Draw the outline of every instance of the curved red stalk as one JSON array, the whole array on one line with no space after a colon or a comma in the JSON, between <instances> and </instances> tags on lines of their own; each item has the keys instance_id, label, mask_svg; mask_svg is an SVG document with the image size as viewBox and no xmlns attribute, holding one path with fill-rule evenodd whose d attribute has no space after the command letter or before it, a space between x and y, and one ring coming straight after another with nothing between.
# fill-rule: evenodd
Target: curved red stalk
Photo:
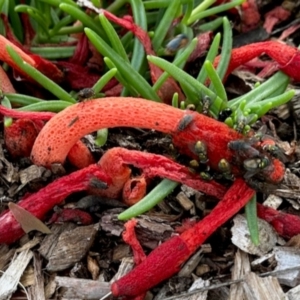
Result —
<instances>
[{"instance_id":1,"label":"curved red stalk","mask_svg":"<svg viewBox=\"0 0 300 300\"><path fill-rule=\"evenodd\" d=\"M225 78L235 69L240 66L244 64L252 59L261 55L265 53L277 62L279 66L279 69L285 73L298 83L300 80L300 72L298 72L300 63L300 52L297 48L286 45L279 42L271 41L264 42L260 42L251 44L237 48L232 50L230 62L227 71ZM217 56L214 62L214 66L217 66L219 62L221 57Z\"/></svg>"},{"instance_id":2,"label":"curved red stalk","mask_svg":"<svg viewBox=\"0 0 300 300\"><path fill-rule=\"evenodd\" d=\"M200 178L199 175L191 173L188 168L177 163L164 156L160 155L116 147L109 150L102 156L99 163L101 167L112 179L112 184L104 191L100 191L100 193L105 193L109 190L114 188L117 192L116 196L118 196L126 181L129 179L130 173L130 168L126 165L132 165L142 170L144 175L149 178L152 178L157 176L180 182L207 194L221 199L226 192L226 188L222 185L212 180L210 181L206 181ZM120 175L126 174L127 178L120 180ZM122 172L119 171L123 168Z\"/></svg>"},{"instance_id":3,"label":"curved red stalk","mask_svg":"<svg viewBox=\"0 0 300 300\"><path fill-rule=\"evenodd\" d=\"M52 118L57 113L49 112L38 112L24 111L20 111L12 109L7 108L1 105L0 106L0 114L14 118L27 118L33 120L48 120Z\"/></svg>"},{"instance_id":4,"label":"curved red stalk","mask_svg":"<svg viewBox=\"0 0 300 300\"><path fill-rule=\"evenodd\" d=\"M136 219L132 219L130 220L124 224L125 230L122 234L123 241L130 245L133 251L134 257L134 262L137 266L139 264L146 259L146 256L138 240L137 239L134 228L137 224L137 220Z\"/></svg>"},{"instance_id":5,"label":"curved red stalk","mask_svg":"<svg viewBox=\"0 0 300 300\"><path fill-rule=\"evenodd\" d=\"M227 192L224 197L208 216L186 231L179 236L174 236L151 252L147 259L137 266L130 272L112 284L111 290L115 297L122 296L132 297L137 296L145 292L164 280L175 274L180 270L181 264L185 262L193 253L216 229L229 219L243 207L251 198L254 195L255 191L248 187L243 179L237 179L232 186Z\"/></svg>"},{"instance_id":6,"label":"curved red stalk","mask_svg":"<svg viewBox=\"0 0 300 300\"><path fill-rule=\"evenodd\" d=\"M74 172L67 176L62 177L51 183L34 194L27 197L19 202L18 205L30 212L39 219L43 219L46 213L56 205L60 204L68 195L77 191L87 190L90 186L91 180L96 178L99 180L110 183L110 178L98 167L100 166L94 164L84 169ZM20 226L20 225L9 211L5 211L0 216L0 224L1 228L0 235L0 243L5 243L9 244L17 240L24 235L24 232Z\"/></svg>"},{"instance_id":7,"label":"curved red stalk","mask_svg":"<svg viewBox=\"0 0 300 300\"><path fill-rule=\"evenodd\" d=\"M10 154L13 158L22 157L29 157L34 143L37 136L40 130L36 125L34 121L30 119L16 119L10 126L4 127L4 139L6 148Z\"/></svg>"},{"instance_id":8,"label":"curved red stalk","mask_svg":"<svg viewBox=\"0 0 300 300\"><path fill-rule=\"evenodd\" d=\"M68 155L68 159L71 164L79 169L85 168L91 164L97 163L96 162L91 152L85 144L80 140L78 140L72 147L69 152ZM80 161L77 157L81 157Z\"/></svg>"},{"instance_id":9,"label":"curved red stalk","mask_svg":"<svg viewBox=\"0 0 300 300\"><path fill-rule=\"evenodd\" d=\"M170 134L174 137L174 144L179 147L181 151L189 155L196 157L193 151L194 144L199 140L207 144L209 162L213 168L217 168L220 159L224 158L231 162L235 154L227 147L228 142L233 140L243 138L240 134L226 125L213 119L195 112L185 111L163 104L139 98L112 97L108 98L96 99L73 105L69 107L57 114L46 124L36 140L32 153L32 158L33 162L39 165L49 166L53 163L63 163L72 145L84 135L102 128L121 127L136 127L153 129ZM180 122L188 113L192 115L193 121L183 130L178 130ZM68 126L75 118L77 120L72 126Z\"/></svg>"},{"instance_id":10,"label":"curved red stalk","mask_svg":"<svg viewBox=\"0 0 300 300\"><path fill-rule=\"evenodd\" d=\"M221 185L213 181L206 182L198 176L193 174L185 167L163 156L120 148L112 148L103 155L98 164L94 164L56 180L40 190L36 193L20 201L19 205L41 220L50 209L59 204L69 195L74 192L84 190L88 190L109 198L116 198L120 196L124 185L130 178L131 171L127 164L133 165L138 168L141 168L146 176L151 177L159 176L171 179L191 186L210 195L220 198L225 194L226 189ZM12 216L10 212L6 211L0 217L0 243L12 243L22 236L24 233L19 224ZM96 189L93 179L97 179L108 183L108 189L99 189L96 181Z\"/></svg>"}]
</instances>

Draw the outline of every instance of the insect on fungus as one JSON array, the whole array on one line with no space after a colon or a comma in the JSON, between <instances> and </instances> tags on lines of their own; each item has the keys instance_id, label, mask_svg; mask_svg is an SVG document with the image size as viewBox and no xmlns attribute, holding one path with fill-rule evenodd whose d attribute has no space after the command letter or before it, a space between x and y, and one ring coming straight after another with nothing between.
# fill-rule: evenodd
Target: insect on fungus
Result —
<instances>
[{"instance_id":1,"label":"insect on fungus","mask_svg":"<svg viewBox=\"0 0 300 300\"><path fill-rule=\"evenodd\" d=\"M193 116L192 114L188 114L184 116L183 117L180 121L177 128L178 131L182 131L188 127L189 125L193 120Z\"/></svg>"},{"instance_id":2,"label":"insect on fungus","mask_svg":"<svg viewBox=\"0 0 300 300\"><path fill-rule=\"evenodd\" d=\"M234 178L233 174L231 172L231 167L229 163L226 159L222 158L224 159L221 159L218 165L218 168L221 173L221 174L225 179L229 180L233 180Z\"/></svg>"},{"instance_id":3,"label":"insect on fungus","mask_svg":"<svg viewBox=\"0 0 300 300\"><path fill-rule=\"evenodd\" d=\"M251 158L260 156L260 152L252 146L252 145L249 140L244 139L246 140L240 139L242 140L238 140L230 141L228 144L228 148L235 151L238 155L238 156L246 158Z\"/></svg>"},{"instance_id":4,"label":"insect on fungus","mask_svg":"<svg viewBox=\"0 0 300 300\"><path fill-rule=\"evenodd\" d=\"M198 156L199 160L200 163L205 164L208 162L207 151L207 146L204 142L200 141L197 141L194 148L195 152Z\"/></svg>"},{"instance_id":5,"label":"insect on fungus","mask_svg":"<svg viewBox=\"0 0 300 300\"><path fill-rule=\"evenodd\" d=\"M262 170L266 168L271 165L271 160L267 157L262 157L258 158L252 158L244 160L243 165L244 169L247 171L243 178L247 179L253 177L254 175L258 173Z\"/></svg>"}]
</instances>

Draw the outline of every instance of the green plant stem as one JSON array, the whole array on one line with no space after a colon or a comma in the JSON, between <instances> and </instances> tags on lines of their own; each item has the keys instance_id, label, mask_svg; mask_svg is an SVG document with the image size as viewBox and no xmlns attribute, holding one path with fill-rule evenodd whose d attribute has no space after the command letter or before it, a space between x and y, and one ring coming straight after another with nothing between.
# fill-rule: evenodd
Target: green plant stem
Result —
<instances>
[{"instance_id":1,"label":"green plant stem","mask_svg":"<svg viewBox=\"0 0 300 300\"><path fill-rule=\"evenodd\" d=\"M208 75L209 79L210 79L213 86L214 90L219 97L225 102L227 102L227 96L224 85L223 85L222 81L218 75L218 74L210 61L205 61L204 66Z\"/></svg>"},{"instance_id":2,"label":"green plant stem","mask_svg":"<svg viewBox=\"0 0 300 300\"><path fill-rule=\"evenodd\" d=\"M197 38L196 38L194 39L193 39L187 48L178 56L176 58L173 62L174 65L177 66L183 65L188 59L190 55L193 51L195 48L197 44ZM159 90L163 84L170 75L166 72L164 72L158 79L154 84L152 88L155 91Z\"/></svg>"},{"instance_id":3,"label":"green plant stem","mask_svg":"<svg viewBox=\"0 0 300 300\"><path fill-rule=\"evenodd\" d=\"M128 62L129 62L128 56L118 35L114 28L104 15L102 12L100 15L99 13L99 19L102 26L106 34L107 35L111 45L115 52L117 52L120 56L123 59Z\"/></svg>"},{"instance_id":4,"label":"green plant stem","mask_svg":"<svg viewBox=\"0 0 300 300\"><path fill-rule=\"evenodd\" d=\"M51 100L49 101L45 101L37 103L34 103L17 109L17 110L24 111L43 111L58 112L62 110L71 105L73 104L71 103L66 101L56 100Z\"/></svg>"},{"instance_id":5,"label":"green plant stem","mask_svg":"<svg viewBox=\"0 0 300 300\"><path fill-rule=\"evenodd\" d=\"M90 17L84 12L79 8L74 6L75 5L71 5L63 3L59 5L59 8L76 19L77 20L81 21L83 25L90 28L98 34L103 37L105 37L105 34L103 30L95 21L95 20Z\"/></svg>"},{"instance_id":6,"label":"green plant stem","mask_svg":"<svg viewBox=\"0 0 300 300\"><path fill-rule=\"evenodd\" d=\"M127 88L132 96L136 97L138 96L138 92L135 90L133 86L129 84L126 78L118 71L117 71L115 75L115 77L123 86ZM116 70L116 66L115 65L110 58L106 57L104 57L104 61L108 68L113 69L115 68Z\"/></svg>"},{"instance_id":7,"label":"green plant stem","mask_svg":"<svg viewBox=\"0 0 300 300\"><path fill-rule=\"evenodd\" d=\"M245 99L248 99L248 105L255 103L267 98L271 95L275 96L279 89L281 92L283 88L283 86L285 90L290 80L288 76L283 73L279 71L274 75L259 86L246 94L242 96L235 98L228 102L229 106L232 108L236 107L239 103Z\"/></svg>"},{"instance_id":8,"label":"green plant stem","mask_svg":"<svg viewBox=\"0 0 300 300\"><path fill-rule=\"evenodd\" d=\"M188 99L190 104L191 103L197 106L199 105L199 99L201 95L206 95L210 97L210 98L214 100L210 108L211 114L215 117L217 117L219 110L226 107L226 103L212 91L185 72L177 67L173 64L165 60L158 57L152 56L147 56L148 60L170 74L171 76L181 84L185 86L186 90L187 88L192 96L192 97Z\"/></svg>"},{"instance_id":9,"label":"green plant stem","mask_svg":"<svg viewBox=\"0 0 300 300\"><path fill-rule=\"evenodd\" d=\"M221 54L221 59L216 69L216 71L218 74L221 80L223 81L230 61L232 48L232 31L231 26L229 21L225 16L223 19L223 40Z\"/></svg>"},{"instance_id":10,"label":"green plant stem","mask_svg":"<svg viewBox=\"0 0 300 300\"><path fill-rule=\"evenodd\" d=\"M132 51L132 55L130 63L133 69L134 69L138 72L141 73L143 65L145 61L145 52L143 44L141 43L137 37L134 37L134 43ZM147 19L145 10L143 2L140 0L129 0L133 14L135 24L141 28L146 32L147 32ZM121 93L123 97L129 93L128 88L124 87Z\"/></svg>"},{"instance_id":11,"label":"green plant stem","mask_svg":"<svg viewBox=\"0 0 300 300\"><path fill-rule=\"evenodd\" d=\"M163 16L155 30L154 35L152 39L152 45L155 52L159 51L158 50L162 45L163 40L164 40L171 25L173 21L176 17L178 10L181 4L180 1L171 1Z\"/></svg>"},{"instance_id":12,"label":"green plant stem","mask_svg":"<svg viewBox=\"0 0 300 300\"><path fill-rule=\"evenodd\" d=\"M88 28L85 28L85 32L88 37L97 50L104 56L106 56L111 60L118 70L118 71L127 81L129 85L136 89L139 94L143 97L147 99L151 99L152 100L161 102L158 96L152 89L148 82L135 70L134 70L130 64L119 56L112 48L108 46L106 42L92 30Z\"/></svg>"},{"instance_id":13,"label":"green plant stem","mask_svg":"<svg viewBox=\"0 0 300 300\"><path fill-rule=\"evenodd\" d=\"M252 104L252 105L247 104L246 108L251 110L251 113L254 113L258 115L258 117L261 117L266 114L269 110L284 104L288 102L292 99L295 94L295 90L290 90L278 96L272 97L265 100L261 101L256 104Z\"/></svg>"},{"instance_id":14,"label":"green plant stem","mask_svg":"<svg viewBox=\"0 0 300 300\"><path fill-rule=\"evenodd\" d=\"M41 56L44 58L52 60L59 59L68 58L73 56L76 46L66 46L64 47L31 47L30 50L33 53Z\"/></svg>"},{"instance_id":15,"label":"green plant stem","mask_svg":"<svg viewBox=\"0 0 300 300\"><path fill-rule=\"evenodd\" d=\"M16 5L15 0L9 0L9 16L11 28L13 28L14 33L19 41L22 43L23 41L23 28L19 15L15 10ZM0 11L2 12L1 8Z\"/></svg>"},{"instance_id":16,"label":"green plant stem","mask_svg":"<svg viewBox=\"0 0 300 300\"><path fill-rule=\"evenodd\" d=\"M201 11L197 13L192 13L188 21L188 26L196 21L200 20L209 16L216 15L221 12L225 11L241 4L246 1L244 0L234 0L229 3L221 5L219 5L210 9L208 9Z\"/></svg>"},{"instance_id":17,"label":"green plant stem","mask_svg":"<svg viewBox=\"0 0 300 300\"><path fill-rule=\"evenodd\" d=\"M156 187L141 200L137 203L118 215L118 219L124 221L144 213L148 211L160 202L167 196L177 187L178 183L167 179L163 179Z\"/></svg>"},{"instance_id":18,"label":"green plant stem","mask_svg":"<svg viewBox=\"0 0 300 300\"><path fill-rule=\"evenodd\" d=\"M211 31L215 31L218 28L223 24L223 17L219 17L214 20L203 24L196 28L198 30L201 32Z\"/></svg>"},{"instance_id":19,"label":"green plant stem","mask_svg":"<svg viewBox=\"0 0 300 300\"><path fill-rule=\"evenodd\" d=\"M117 12L120 8L126 4L127 0L116 0L111 3L113 4L111 4L105 9L111 12L112 13L113 13Z\"/></svg>"},{"instance_id":20,"label":"green plant stem","mask_svg":"<svg viewBox=\"0 0 300 300\"><path fill-rule=\"evenodd\" d=\"M191 23L190 19L193 19L195 15L196 15L204 11L209 7L217 1L215 0L205 0L203 1L194 9L193 10L188 23L190 24Z\"/></svg>"},{"instance_id":21,"label":"green plant stem","mask_svg":"<svg viewBox=\"0 0 300 300\"><path fill-rule=\"evenodd\" d=\"M11 46L7 46L6 48L8 53L15 62L26 74L32 78L42 86L60 99L71 103L75 103L76 101L65 91L59 86L51 80L36 69L23 61L21 57L17 54Z\"/></svg>"},{"instance_id":22,"label":"green plant stem","mask_svg":"<svg viewBox=\"0 0 300 300\"><path fill-rule=\"evenodd\" d=\"M181 23L187 25L188 21L188 20L190 17L192 13L194 5L194 0L190 0L186 5L186 8L183 19L182 19Z\"/></svg>"},{"instance_id":23,"label":"green plant stem","mask_svg":"<svg viewBox=\"0 0 300 300\"><path fill-rule=\"evenodd\" d=\"M92 88L95 94L99 93L108 82L116 75L117 71L117 69L116 68L112 68L103 75L101 77L94 85Z\"/></svg>"},{"instance_id":24,"label":"green plant stem","mask_svg":"<svg viewBox=\"0 0 300 300\"><path fill-rule=\"evenodd\" d=\"M4 95L9 99L9 100L12 104L17 105L25 106L28 105L35 103L37 103L45 101L46 100L39 99L41 98L36 98L31 96L20 94L12 93L8 93Z\"/></svg>"},{"instance_id":25,"label":"green plant stem","mask_svg":"<svg viewBox=\"0 0 300 300\"><path fill-rule=\"evenodd\" d=\"M48 90L61 99L69 102L74 103L76 102L70 95L59 86L51 80L36 69L23 61L21 57L16 53L12 47L8 46L6 48L8 53L15 62L26 74L32 78L46 89Z\"/></svg>"},{"instance_id":26,"label":"green plant stem","mask_svg":"<svg viewBox=\"0 0 300 300\"><path fill-rule=\"evenodd\" d=\"M247 204L245 207L246 218L247 220L249 230L252 243L257 246L258 244L259 246L259 234L258 223L257 214L256 197L256 193Z\"/></svg>"},{"instance_id":27,"label":"green plant stem","mask_svg":"<svg viewBox=\"0 0 300 300\"><path fill-rule=\"evenodd\" d=\"M97 146L100 147L104 146L106 144L108 136L108 129L106 128L104 128L99 130L98 129L97 134L95 140L96 141L94 141Z\"/></svg>"},{"instance_id":28,"label":"green plant stem","mask_svg":"<svg viewBox=\"0 0 300 300\"><path fill-rule=\"evenodd\" d=\"M6 96L4 96L1 101L1 105L2 105L7 108L12 108L11 104L9 100ZM5 117L3 118L4 122L4 127L8 127L9 126L13 123L13 119L10 117Z\"/></svg>"}]
</instances>

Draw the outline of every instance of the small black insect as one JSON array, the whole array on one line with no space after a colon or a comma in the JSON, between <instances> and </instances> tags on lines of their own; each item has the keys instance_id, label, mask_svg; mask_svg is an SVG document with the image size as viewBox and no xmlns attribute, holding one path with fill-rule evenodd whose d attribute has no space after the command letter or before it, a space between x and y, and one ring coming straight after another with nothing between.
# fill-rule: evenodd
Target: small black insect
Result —
<instances>
[{"instance_id":1,"label":"small black insect","mask_svg":"<svg viewBox=\"0 0 300 300\"><path fill-rule=\"evenodd\" d=\"M89 99L93 98L95 94L93 89L91 88L85 88L81 90L80 90L77 95L78 97L78 102L82 102L88 99Z\"/></svg>"},{"instance_id":2,"label":"small black insect","mask_svg":"<svg viewBox=\"0 0 300 300\"><path fill-rule=\"evenodd\" d=\"M236 151L239 156L248 158L259 157L260 153L258 150L251 146L253 145L247 140L242 140L242 139L240 140L235 140L228 143L228 148L234 151Z\"/></svg>"},{"instance_id":3,"label":"small black insect","mask_svg":"<svg viewBox=\"0 0 300 300\"><path fill-rule=\"evenodd\" d=\"M182 131L188 127L191 122L192 122L194 118L192 114L186 114L186 116L185 114L181 120L180 120L178 125L177 127L177 131Z\"/></svg>"},{"instance_id":4,"label":"small black insect","mask_svg":"<svg viewBox=\"0 0 300 300\"><path fill-rule=\"evenodd\" d=\"M269 158L267 157L262 157L258 158L252 158L244 160L243 165L244 169L247 171L244 176L245 179L248 179L252 177L271 165L271 162Z\"/></svg>"},{"instance_id":5,"label":"small black insect","mask_svg":"<svg viewBox=\"0 0 300 300\"><path fill-rule=\"evenodd\" d=\"M227 118L231 116L232 112L233 112L232 109L228 108L227 108L223 110L219 113L218 118L219 121L224 122Z\"/></svg>"},{"instance_id":6,"label":"small black insect","mask_svg":"<svg viewBox=\"0 0 300 300\"><path fill-rule=\"evenodd\" d=\"M74 126L73 125L79 120L79 116L77 116L73 119L72 119L68 125L68 127Z\"/></svg>"}]
</instances>

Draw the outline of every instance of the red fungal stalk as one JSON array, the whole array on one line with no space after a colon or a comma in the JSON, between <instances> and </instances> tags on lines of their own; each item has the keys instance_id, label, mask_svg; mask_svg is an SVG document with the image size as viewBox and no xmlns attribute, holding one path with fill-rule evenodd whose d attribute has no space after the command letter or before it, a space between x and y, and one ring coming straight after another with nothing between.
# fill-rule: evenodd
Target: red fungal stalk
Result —
<instances>
[{"instance_id":1,"label":"red fungal stalk","mask_svg":"<svg viewBox=\"0 0 300 300\"><path fill-rule=\"evenodd\" d=\"M299 216L281 212L269 207L266 207L258 203L257 207L257 211L258 217L262 218L263 219L272 225L277 232L282 236L289 239L290 238L296 235L300 234L300 218Z\"/></svg>"},{"instance_id":2,"label":"red fungal stalk","mask_svg":"<svg viewBox=\"0 0 300 300\"><path fill-rule=\"evenodd\" d=\"M68 155L68 159L71 164L79 169L81 169L86 167L96 162L92 154L86 145L80 140L78 140L72 147L69 152ZM77 157L81 157L80 161Z\"/></svg>"},{"instance_id":3,"label":"red fungal stalk","mask_svg":"<svg viewBox=\"0 0 300 300\"><path fill-rule=\"evenodd\" d=\"M130 245L133 252L134 260L135 265L138 265L143 262L146 258L146 256L141 245L140 244L136 236L135 232L135 228L137 224L137 223L136 219L131 219L124 224L125 230L122 235L123 240L129 245ZM146 292L138 296L134 297L134 299L132 300L142 300L145 298Z\"/></svg>"},{"instance_id":4,"label":"red fungal stalk","mask_svg":"<svg viewBox=\"0 0 300 300\"><path fill-rule=\"evenodd\" d=\"M124 224L125 230L122 235L123 240L129 245L131 246L134 256L134 261L136 265L138 265L147 258L137 238L134 230L137 224L137 220L136 219L132 219L130 220Z\"/></svg>"},{"instance_id":5,"label":"red fungal stalk","mask_svg":"<svg viewBox=\"0 0 300 300\"><path fill-rule=\"evenodd\" d=\"M1 105L0 106L0 114L14 118L27 118L33 120L48 120L52 118L55 114L56 113L50 112L38 112L20 111L16 110L7 108Z\"/></svg>"},{"instance_id":6,"label":"red fungal stalk","mask_svg":"<svg viewBox=\"0 0 300 300\"><path fill-rule=\"evenodd\" d=\"M257 5L256 0L249 0L245 2L240 6L241 12L241 27L242 25L241 31L243 32L247 32L255 28L259 25L261 18Z\"/></svg>"},{"instance_id":7,"label":"red fungal stalk","mask_svg":"<svg viewBox=\"0 0 300 300\"><path fill-rule=\"evenodd\" d=\"M54 213L50 219L48 223L48 224L57 223L76 222L74 223L85 225L89 225L93 223L93 218L88 213L83 211L79 209L75 209L66 208Z\"/></svg>"},{"instance_id":8,"label":"red fungal stalk","mask_svg":"<svg viewBox=\"0 0 300 300\"><path fill-rule=\"evenodd\" d=\"M63 73L51 62L37 55L32 54L28 54L4 37L0 35L0 60L6 63L25 77L28 78L27 74L22 71L9 55L6 49L7 46L11 46L14 50L25 62L34 67L45 75L51 79L56 82L61 82L63 78Z\"/></svg>"},{"instance_id":9,"label":"red fungal stalk","mask_svg":"<svg viewBox=\"0 0 300 300\"><path fill-rule=\"evenodd\" d=\"M111 183L107 190L98 192L107 194L109 190L110 197L116 197L120 196L120 192L123 188L125 182L129 181L131 170L127 165L132 165L142 170L144 175L148 178L152 178L157 176L169 179L183 183L193 188L215 197L221 199L226 192L226 188L222 185L212 180L210 181L206 181L202 179L196 174L191 173L188 168L177 163L164 156L116 147L109 150L103 155L99 162L99 164L103 170L107 174L111 177Z\"/></svg>"},{"instance_id":10,"label":"red fungal stalk","mask_svg":"<svg viewBox=\"0 0 300 300\"><path fill-rule=\"evenodd\" d=\"M16 92L11 82L6 73L0 65L0 85L2 93L16 93Z\"/></svg>"},{"instance_id":11,"label":"red fungal stalk","mask_svg":"<svg viewBox=\"0 0 300 300\"><path fill-rule=\"evenodd\" d=\"M231 53L231 59L227 71L225 78L234 70L238 67L244 64L252 59L261 55L265 53L278 63L278 68L292 78L294 81L299 82L300 80L300 73L298 72L300 63L300 52L297 48L283 44L279 42L271 41L265 41L267 42L262 42L250 44L239 48L233 49ZM221 56L217 56L214 62L214 66L218 65Z\"/></svg>"},{"instance_id":12,"label":"red fungal stalk","mask_svg":"<svg viewBox=\"0 0 300 300\"><path fill-rule=\"evenodd\" d=\"M110 178L98 167L100 166L94 164L82 170L75 172L67 176L62 177L51 183L34 194L27 197L19 202L18 205L25 209L38 218L43 219L47 213L56 205L60 204L68 195L77 191L87 190L90 186L91 180L96 178L104 182L110 183ZM10 211L5 211L0 216L0 224L1 228L0 235L0 243L5 243L9 244L14 242L24 235L24 232Z\"/></svg>"},{"instance_id":13,"label":"red fungal stalk","mask_svg":"<svg viewBox=\"0 0 300 300\"><path fill-rule=\"evenodd\" d=\"M170 134L174 137L174 143L183 152L196 158L193 148L195 143L199 140L207 143L207 155L211 166L216 169L220 160L224 158L231 162L235 153L227 147L228 142L234 140L242 138L240 134L226 125L213 119L195 112L185 111L163 104L137 98L112 97L108 98L96 99L81 103L76 104L69 107L57 114L46 124L36 140L31 157L34 163L40 165L49 166L53 163L63 163L69 151L75 142L85 135L102 128L121 127L136 127L153 129ZM180 122L187 114L191 114L192 122L185 128L180 128ZM76 117L77 121L71 126L68 126Z\"/></svg>"},{"instance_id":14,"label":"red fungal stalk","mask_svg":"<svg viewBox=\"0 0 300 300\"><path fill-rule=\"evenodd\" d=\"M138 177L132 178L127 181L124 185L123 187L122 196L123 202L129 206L133 205L142 199L146 194L147 184L145 176L140 176Z\"/></svg>"},{"instance_id":15,"label":"red fungal stalk","mask_svg":"<svg viewBox=\"0 0 300 300\"><path fill-rule=\"evenodd\" d=\"M29 157L34 143L37 136L40 130L36 125L35 122L30 119L19 119L15 121L9 126L4 128L4 139L6 148L12 157L16 158L19 157Z\"/></svg>"},{"instance_id":16,"label":"red fungal stalk","mask_svg":"<svg viewBox=\"0 0 300 300\"><path fill-rule=\"evenodd\" d=\"M288 10L281 6L278 6L276 7L267 13L265 15L265 22L263 26L266 31L266 32L270 34L272 31L274 26L279 23L286 20L290 17L291 13L292 12Z\"/></svg>"},{"instance_id":17,"label":"red fungal stalk","mask_svg":"<svg viewBox=\"0 0 300 300\"><path fill-rule=\"evenodd\" d=\"M142 169L144 174L149 177L161 176L183 183L211 195L221 198L225 193L225 188L221 185L213 181L206 182L198 176L190 173L186 167L182 166L163 156L136 151L132 151L122 148L114 148L107 151L100 160L98 164L94 164L56 180L40 190L36 193L20 201L18 205L25 209L38 218L43 219L46 213L56 205L60 204L67 196L76 191L87 190L97 193L109 198L116 198L120 196L124 185L130 178L131 171L127 164L129 164ZM11 212L7 211L0 216L0 243L12 243L22 236L24 233L19 224L12 216ZM94 186L93 180L97 179L108 183L108 189L91 188Z\"/></svg>"},{"instance_id":18,"label":"red fungal stalk","mask_svg":"<svg viewBox=\"0 0 300 300\"><path fill-rule=\"evenodd\" d=\"M111 290L114 296L132 297L137 296L145 292L164 280L179 272L181 266L206 239L220 226L240 210L251 198L255 192L241 179L237 179L232 186L227 192L224 197L208 216L199 222L193 227L178 236L174 236L151 252L147 259L137 266L130 272L112 284Z\"/></svg>"}]
</instances>

